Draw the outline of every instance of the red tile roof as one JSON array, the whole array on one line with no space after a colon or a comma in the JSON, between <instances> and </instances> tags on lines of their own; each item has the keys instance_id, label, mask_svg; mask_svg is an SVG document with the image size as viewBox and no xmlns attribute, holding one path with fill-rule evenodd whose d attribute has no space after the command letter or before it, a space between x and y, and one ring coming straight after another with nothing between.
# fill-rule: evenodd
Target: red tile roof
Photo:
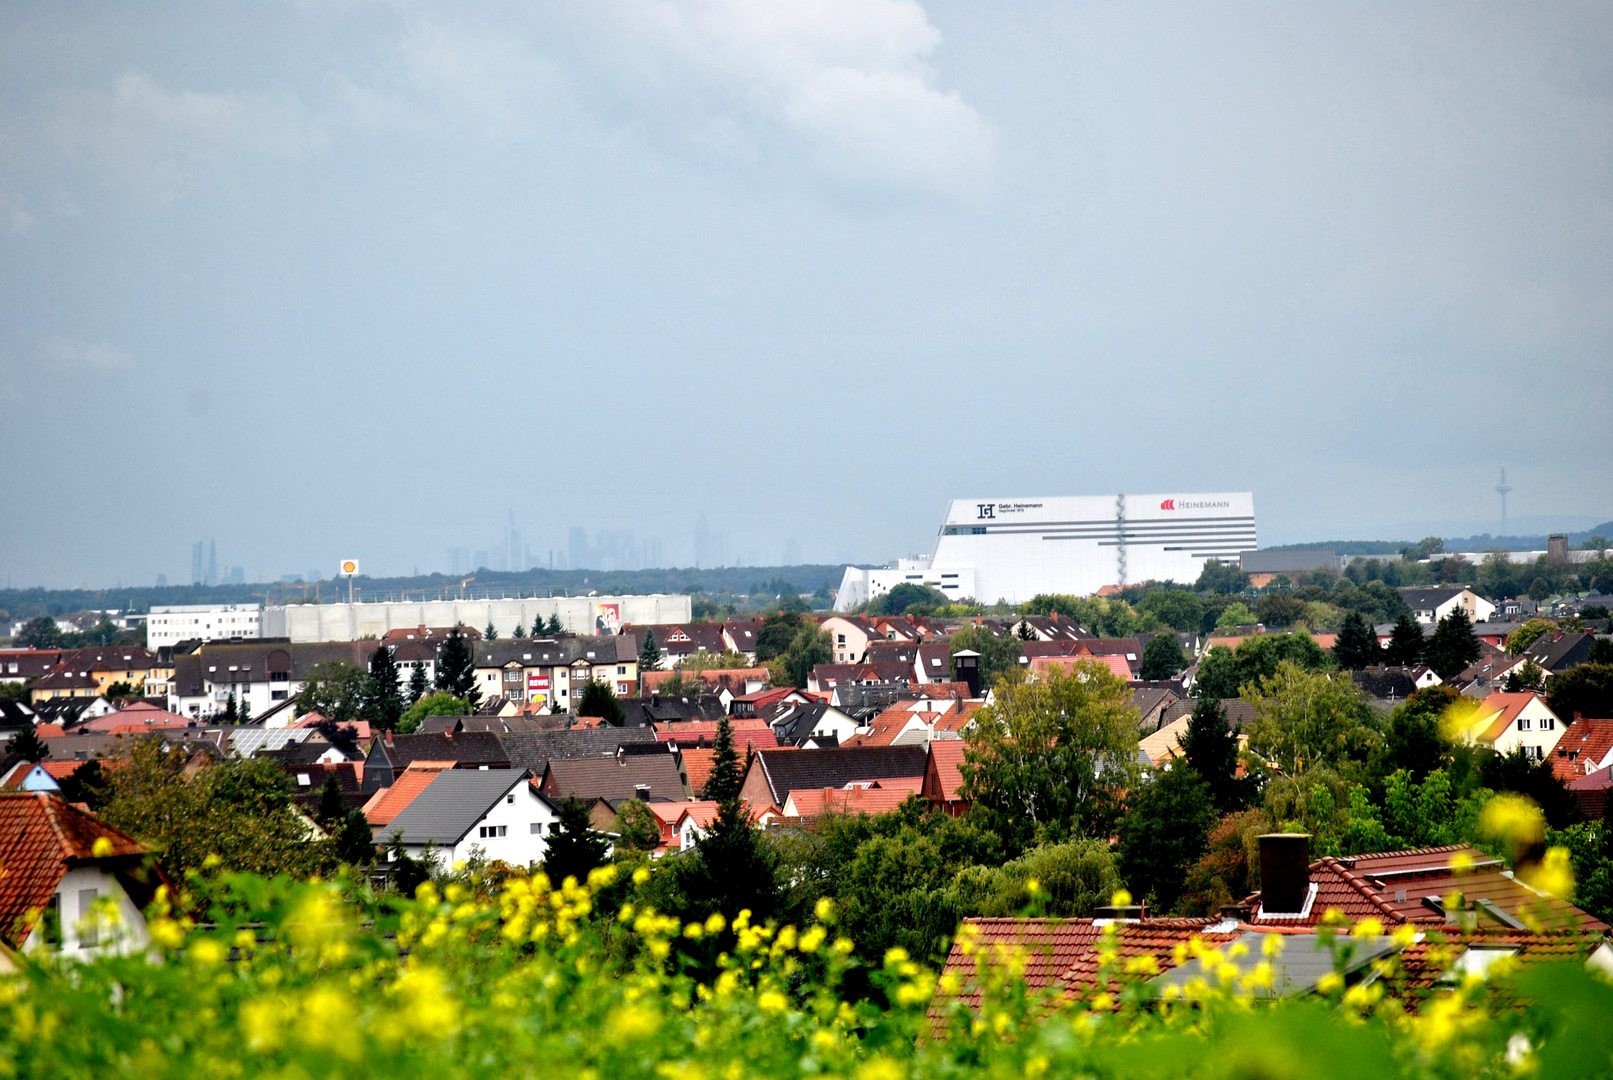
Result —
<instances>
[{"instance_id":1,"label":"red tile roof","mask_svg":"<svg viewBox=\"0 0 1613 1080\"><path fill-rule=\"evenodd\" d=\"M18 948L33 928L29 916L45 906L65 875L69 862L144 855L148 850L133 838L49 793L0 793L0 942ZM99 853L94 850L98 840L108 841Z\"/></svg>"},{"instance_id":2,"label":"red tile roof","mask_svg":"<svg viewBox=\"0 0 1613 1080\"><path fill-rule=\"evenodd\" d=\"M934 773L940 785L939 791L935 793L943 802L956 802L962 800L961 787L963 782L960 767L963 762L966 745L962 739L935 740L929 743L929 772Z\"/></svg>"},{"instance_id":3,"label":"red tile roof","mask_svg":"<svg viewBox=\"0 0 1613 1080\"><path fill-rule=\"evenodd\" d=\"M1558 778L1566 782L1593 772L1607 755L1613 751L1613 719L1588 719L1580 718L1569 724L1556 746L1553 759L1553 771Z\"/></svg>"},{"instance_id":4,"label":"red tile roof","mask_svg":"<svg viewBox=\"0 0 1613 1080\"><path fill-rule=\"evenodd\" d=\"M878 787L847 789L843 788L797 789L791 791L786 800L786 814L793 807L796 816L808 818L830 813L878 815L896 810L923 786L921 777L899 779L881 780Z\"/></svg>"},{"instance_id":5,"label":"red tile roof","mask_svg":"<svg viewBox=\"0 0 1613 1080\"><path fill-rule=\"evenodd\" d=\"M78 725L74 730L106 732L147 730L162 728L188 727L196 721L144 702L138 702L121 709Z\"/></svg>"},{"instance_id":6,"label":"red tile roof","mask_svg":"<svg viewBox=\"0 0 1613 1080\"><path fill-rule=\"evenodd\" d=\"M363 807L363 813L373 828L386 827L443 771L454 768L456 762L414 760L398 775L392 785L376 792Z\"/></svg>"}]
</instances>

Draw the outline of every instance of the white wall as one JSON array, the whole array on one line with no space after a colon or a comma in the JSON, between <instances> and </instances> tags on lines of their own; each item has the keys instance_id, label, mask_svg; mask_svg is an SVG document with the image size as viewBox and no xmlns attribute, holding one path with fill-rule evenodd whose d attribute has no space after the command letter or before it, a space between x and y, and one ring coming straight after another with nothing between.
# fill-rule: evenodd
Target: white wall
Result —
<instances>
[{"instance_id":1,"label":"white wall","mask_svg":"<svg viewBox=\"0 0 1613 1080\"><path fill-rule=\"evenodd\" d=\"M468 860L478 847L487 858L501 860L511 865L523 868L541 863L547 852L547 838L558 820L558 815L532 788L529 782L522 781L502 799L450 850L445 847L433 849L433 854L440 865L445 861L450 865ZM494 828L502 826L507 831L504 836L481 836L483 826ZM410 845L407 850L412 857L423 858L426 847ZM542 831L533 832L534 824Z\"/></svg>"},{"instance_id":2,"label":"white wall","mask_svg":"<svg viewBox=\"0 0 1613 1080\"><path fill-rule=\"evenodd\" d=\"M182 605L153 607L147 620L147 645L152 649L190 639L223 640L231 638L256 639L261 637L263 610L255 605Z\"/></svg>"},{"instance_id":3,"label":"white wall","mask_svg":"<svg viewBox=\"0 0 1613 1080\"><path fill-rule=\"evenodd\" d=\"M263 637L288 637L292 642L349 641L371 636L379 638L390 630L465 625L482 631L490 621L502 637L510 637L518 625L528 630L536 617L546 621L558 613L563 629L576 634L594 634L600 606L617 605L622 624L655 625L692 621L692 599L686 595L656 594L640 596L604 596L486 600L313 604L268 607L264 610Z\"/></svg>"},{"instance_id":4,"label":"white wall","mask_svg":"<svg viewBox=\"0 0 1613 1080\"><path fill-rule=\"evenodd\" d=\"M127 954L143 950L149 942L144 919L114 876L95 866L81 866L67 870L55 894L58 899L62 937L61 953L66 956L86 958L110 953ZM97 918L82 894L91 890L100 898L111 896L116 902L117 924ZM42 928L37 926L23 944L24 952L44 947ZM94 944L82 939L80 935L85 919L97 922Z\"/></svg>"}]
</instances>

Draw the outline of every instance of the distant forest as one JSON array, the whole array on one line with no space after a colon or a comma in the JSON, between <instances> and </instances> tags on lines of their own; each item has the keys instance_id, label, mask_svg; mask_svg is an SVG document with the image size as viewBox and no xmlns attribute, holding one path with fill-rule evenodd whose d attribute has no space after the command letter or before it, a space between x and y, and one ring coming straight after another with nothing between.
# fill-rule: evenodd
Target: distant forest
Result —
<instances>
[{"instance_id":1,"label":"distant forest","mask_svg":"<svg viewBox=\"0 0 1613 1080\"><path fill-rule=\"evenodd\" d=\"M582 569L562 571L539 569L517 572L478 571L464 589L466 598L547 595L686 593L741 596L804 594L821 594L838 587L844 572L844 564L730 568L671 568L616 571ZM151 606L189 604L339 602L347 600L346 579L301 584L265 583L123 587L96 590L31 588L0 590L0 612L12 620L90 610L148 611ZM383 578L360 576L354 579L355 600L440 599L460 596L461 575L437 574Z\"/></svg>"},{"instance_id":2,"label":"distant forest","mask_svg":"<svg viewBox=\"0 0 1613 1080\"><path fill-rule=\"evenodd\" d=\"M1463 538L1444 538L1444 551L1449 552L1487 552L1493 550L1522 551L1541 551L1546 549L1548 536L1494 536L1487 533ZM1416 546L1421 538L1396 541L1350 540L1334 540L1274 546L1271 550L1293 550L1329 548L1339 555L1360 556L1376 556L1397 555L1407 548ZM1583 531L1571 531L1566 534L1570 547L1576 547L1593 536L1613 537L1613 520Z\"/></svg>"}]
</instances>

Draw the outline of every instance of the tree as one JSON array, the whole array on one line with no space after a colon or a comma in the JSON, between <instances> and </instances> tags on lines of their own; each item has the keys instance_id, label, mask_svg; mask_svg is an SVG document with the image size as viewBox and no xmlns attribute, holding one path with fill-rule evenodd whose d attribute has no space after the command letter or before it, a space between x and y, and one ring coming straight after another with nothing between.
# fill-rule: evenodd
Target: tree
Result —
<instances>
[{"instance_id":1,"label":"tree","mask_svg":"<svg viewBox=\"0 0 1613 1080\"><path fill-rule=\"evenodd\" d=\"M524 624L518 621L512 632L512 639L521 639L527 636L526 632L524 629Z\"/></svg>"},{"instance_id":2,"label":"tree","mask_svg":"<svg viewBox=\"0 0 1613 1080\"><path fill-rule=\"evenodd\" d=\"M1550 825L1555 828L1565 828L1578 819L1578 802L1554 773L1551 757L1529 758L1521 746L1504 755L1492 754L1485 759L1482 769L1483 785L1489 789L1524 794L1539 807Z\"/></svg>"},{"instance_id":3,"label":"tree","mask_svg":"<svg viewBox=\"0 0 1613 1080\"><path fill-rule=\"evenodd\" d=\"M755 652L758 662L764 664L782 655L794 641L803 625L803 619L799 613L780 611L766 616L758 632Z\"/></svg>"},{"instance_id":4,"label":"tree","mask_svg":"<svg viewBox=\"0 0 1613 1080\"><path fill-rule=\"evenodd\" d=\"M330 660L318 663L310 671L296 699L296 708L299 713L315 712L338 723L347 723L357 718L366 693L367 675L366 670L348 661Z\"/></svg>"},{"instance_id":5,"label":"tree","mask_svg":"<svg viewBox=\"0 0 1613 1080\"><path fill-rule=\"evenodd\" d=\"M1571 721L1575 716L1590 717L1613 717L1613 663L1583 663L1553 677L1548 703L1553 712L1565 721Z\"/></svg>"},{"instance_id":6,"label":"tree","mask_svg":"<svg viewBox=\"0 0 1613 1080\"><path fill-rule=\"evenodd\" d=\"M1531 691L1542 694L1546 690L1544 670L1532 660L1525 660L1523 664L1509 672L1504 682L1504 691L1511 693Z\"/></svg>"},{"instance_id":7,"label":"tree","mask_svg":"<svg viewBox=\"0 0 1613 1080\"><path fill-rule=\"evenodd\" d=\"M429 685L424 661L416 661L413 666L409 683L407 701L411 706L426 696L429 690Z\"/></svg>"},{"instance_id":8,"label":"tree","mask_svg":"<svg viewBox=\"0 0 1613 1080\"><path fill-rule=\"evenodd\" d=\"M936 588L905 582L895 586L887 592L870 600L865 609L869 615L896 616L906 614L929 614L950 604L951 600Z\"/></svg>"},{"instance_id":9,"label":"tree","mask_svg":"<svg viewBox=\"0 0 1613 1080\"><path fill-rule=\"evenodd\" d=\"M698 650L689 654L676 665L677 671L696 672L710 670L729 670L749 667L750 663L743 654L727 649L717 652Z\"/></svg>"},{"instance_id":10,"label":"tree","mask_svg":"<svg viewBox=\"0 0 1613 1080\"><path fill-rule=\"evenodd\" d=\"M113 702L128 698L135 698L140 696L139 690L132 684L126 681L120 680L107 685L102 694L109 702Z\"/></svg>"},{"instance_id":11,"label":"tree","mask_svg":"<svg viewBox=\"0 0 1613 1080\"><path fill-rule=\"evenodd\" d=\"M1143 787L1119 825L1119 870L1134 896L1150 898L1157 911L1171 910L1180 897L1187 872L1205 851L1207 835L1217 820L1209 787L1196 769L1174 766Z\"/></svg>"},{"instance_id":12,"label":"tree","mask_svg":"<svg viewBox=\"0 0 1613 1080\"><path fill-rule=\"evenodd\" d=\"M399 669L391 648L381 643L371 655L359 714L379 730L391 730L395 728L405 708L399 684Z\"/></svg>"},{"instance_id":13,"label":"tree","mask_svg":"<svg viewBox=\"0 0 1613 1080\"><path fill-rule=\"evenodd\" d=\"M545 873L556 886L569 877L579 882L586 881L589 872L605 862L609 842L606 837L592 828L587 806L577 796L570 796L562 802L559 808L558 831L549 835L544 866Z\"/></svg>"},{"instance_id":14,"label":"tree","mask_svg":"<svg viewBox=\"0 0 1613 1080\"><path fill-rule=\"evenodd\" d=\"M490 619L484 631L483 636L485 640L490 642L498 640L498 633L493 623Z\"/></svg>"},{"instance_id":15,"label":"tree","mask_svg":"<svg viewBox=\"0 0 1613 1080\"><path fill-rule=\"evenodd\" d=\"M49 750L33 726L29 725L21 728L7 746L8 753L17 755L27 762L37 763L49 757Z\"/></svg>"},{"instance_id":16,"label":"tree","mask_svg":"<svg viewBox=\"0 0 1613 1080\"><path fill-rule=\"evenodd\" d=\"M550 616L547 627L547 633L552 636L563 633L563 628L557 612Z\"/></svg>"},{"instance_id":17,"label":"tree","mask_svg":"<svg viewBox=\"0 0 1613 1080\"><path fill-rule=\"evenodd\" d=\"M1403 612L1395 622L1386 651L1386 659L1392 666L1414 667L1421 663L1426 646L1423 630L1409 612Z\"/></svg>"},{"instance_id":18,"label":"tree","mask_svg":"<svg viewBox=\"0 0 1613 1080\"><path fill-rule=\"evenodd\" d=\"M816 623L808 622L802 625L784 653L777 657L777 664L786 684L799 688L805 688L812 671L819 664L829 663L833 658L833 642L828 632L821 629Z\"/></svg>"},{"instance_id":19,"label":"tree","mask_svg":"<svg viewBox=\"0 0 1613 1080\"><path fill-rule=\"evenodd\" d=\"M335 837L336 855L341 862L351 865L365 865L374 861L375 851L371 826L360 809L351 809L342 817L340 828Z\"/></svg>"},{"instance_id":20,"label":"tree","mask_svg":"<svg viewBox=\"0 0 1613 1080\"><path fill-rule=\"evenodd\" d=\"M220 723L224 725L235 725L238 721L238 712L236 695L232 691L228 696L226 707L220 719Z\"/></svg>"},{"instance_id":21,"label":"tree","mask_svg":"<svg viewBox=\"0 0 1613 1080\"><path fill-rule=\"evenodd\" d=\"M1372 628L1359 612L1351 611L1345 617L1333 650L1334 656L1341 668L1357 670L1382 663L1383 651Z\"/></svg>"},{"instance_id":22,"label":"tree","mask_svg":"<svg viewBox=\"0 0 1613 1080\"><path fill-rule=\"evenodd\" d=\"M1263 595L1257 606L1257 611L1260 622L1267 626L1278 627L1291 627L1303 621L1306 615L1306 603L1287 591L1272 591Z\"/></svg>"},{"instance_id":23,"label":"tree","mask_svg":"<svg viewBox=\"0 0 1613 1080\"><path fill-rule=\"evenodd\" d=\"M1144 650L1139 672L1143 680L1168 680L1188 666L1188 659L1181 648L1174 633L1167 631L1155 634L1149 640Z\"/></svg>"},{"instance_id":24,"label":"tree","mask_svg":"<svg viewBox=\"0 0 1613 1080\"><path fill-rule=\"evenodd\" d=\"M476 683L473 651L460 626L455 626L445 637L437 657L436 676L436 688L470 702L473 708L480 704L480 694Z\"/></svg>"},{"instance_id":25,"label":"tree","mask_svg":"<svg viewBox=\"0 0 1613 1080\"><path fill-rule=\"evenodd\" d=\"M1000 683L994 703L978 712L966 738L963 793L993 832L1024 844L1040 836L1058 840L1068 836L1104 836L1119 814L1118 794L1134 780L1138 717L1128 685L1104 666L1081 660L1067 673L1057 672L1037 683Z\"/></svg>"},{"instance_id":26,"label":"tree","mask_svg":"<svg viewBox=\"0 0 1613 1080\"><path fill-rule=\"evenodd\" d=\"M1504 649L1511 655L1520 655L1540 637L1555 630L1556 626L1552 621L1540 618L1534 618L1525 621L1507 636Z\"/></svg>"},{"instance_id":27,"label":"tree","mask_svg":"<svg viewBox=\"0 0 1613 1080\"><path fill-rule=\"evenodd\" d=\"M732 730L729 718L725 715L719 718L713 748L713 756L711 770L699 795L701 799L721 802L728 799L738 797L743 779L739 771L738 757L733 744Z\"/></svg>"},{"instance_id":28,"label":"tree","mask_svg":"<svg viewBox=\"0 0 1613 1080\"><path fill-rule=\"evenodd\" d=\"M631 799L623 802L618 809L614 827L617 839L615 845L617 851L651 852L660 845L661 837L661 821L643 800Z\"/></svg>"},{"instance_id":29,"label":"tree","mask_svg":"<svg viewBox=\"0 0 1613 1080\"><path fill-rule=\"evenodd\" d=\"M244 694L238 704L236 722L239 725L246 725L252 721L252 717L250 703Z\"/></svg>"},{"instance_id":30,"label":"tree","mask_svg":"<svg viewBox=\"0 0 1613 1080\"><path fill-rule=\"evenodd\" d=\"M1384 745L1385 771L1405 770L1418 782L1447 763L1452 747L1444 732L1443 722L1447 711L1462 700L1460 694L1447 686L1432 686L1417 690L1392 711Z\"/></svg>"},{"instance_id":31,"label":"tree","mask_svg":"<svg viewBox=\"0 0 1613 1080\"><path fill-rule=\"evenodd\" d=\"M1032 641L1036 639L1036 634L1026 619L1022 617L1017 627L1017 637L1022 641Z\"/></svg>"},{"instance_id":32,"label":"tree","mask_svg":"<svg viewBox=\"0 0 1613 1080\"><path fill-rule=\"evenodd\" d=\"M401 715L396 730L400 735L417 731L422 722L429 716L466 716L473 711L469 702L444 691L438 691L422 697L416 701Z\"/></svg>"},{"instance_id":33,"label":"tree","mask_svg":"<svg viewBox=\"0 0 1613 1080\"><path fill-rule=\"evenodd\" d=\"M1450 680L1478 660L1482 652L1480 644L1473 632L1470 619L1465 610L1458 608L1440 620L1435 632L1428 642L1426 658L1429 667L1443 680Z\"/></svg>"},{"instance_id":34,"label":"tree","mask_svg":"<svg viewBox=\"0 0 1613 1080\"><path fill-rule=\"evenodd\" d=\"M1218 617L1215 625L1217 629L1230 630L1242 626L1251 626L1256 624L1258 620L1257 614L1240 601L1235 601L1224 608Z\"/></svg>"},{"instance_id":35,"label":"tree","mask_svg":"<svg viewBox=\"0 0 1613 1080\"><path fill-rule=\"evenodd\" d=\"M639 653L638 665L640 673L660 670L663 657L655 637L653 630L646 629L645 637Z\"/></svg>"},{"instance_id":36,"label":"tree","mask_svg":"<svg viewBox=\"0 0 1613 1080\"><path fill-rule=\"evenodd\" d=\"M69 775L61 778L58 782L62 799L70 803L84 803L94 812L100 813L113 796L109 778L99 761L89 760L80 765Z\"/></svg>"},{"instance_id":37,"label":"tree","mask_svg":"<svg viewBox=\"0 0 1613 1080\"><path fill-rule=\"evenodd\" d=\"M27 621L13 639L13 645L20 648L39 649L50 649L60 647L62 635L54 619L48 616L39 616Z\"/></svg>"},{"instance_id":38,"label":"tree","mask_svg":"<svg viewBox=\"0 0 1613 1080\"><path fill-rule=\"evenodd\" d=\"M1137 605L1138 612L1155 617L1162 623L1179 632L1192 633L1200 630L1205 608L1203 600L1192 592L1181 588L1157 588L1146 592Z\"/></svg>"},{"instance_id":39,"label":"tree","mask_svg":"<svg viewBox=\"0 0 1613 1080\"><path fill-rule=\"evenodd\" d=\"M585 686L576 710L578 717L598 717L611 726L621 727L625 721L625 714L614 693L606 683L591 678Z\"/></svg>"},{"instance_id":40,"label":"tree","mask_svg":"<svg viewBox=\"0 0 1613 1080\"><path fill-rule=\"evenodd\" d=\"M317 810L317 817L320 823L328 828L344 819L347 811L341 785L335 773L328 773L320 791L320 798Z\"/></svg>"},{"instance_id":41,"label":"tree","mask_svg":"<svg viewBox=\"0 0 1613 1080\"><path fill-rule=\"evenodd\" d=\"M1293 777L1318 764L1334 767L1347 760L1364 761L1377 739L1370 707L1348 676L1308 672L1292 661L1281 661L1276 673L1244 691L1255 715L1248 726L1249 748Z\"/></svg>"},{"instance_id":42,"label":"tree","mask_svg":"<svg viewBox=\"0 0 1613 1080\"><path fill-rule=\"evenodd\" d=\"M1195 586L1197 592L1212 592L1230 595L1241 593L1248 588L1248 577L1236 564L1224 563L1214 559L1207 559Z\"/></svg>"},{"instance_id":43,"label":"tree","mask_svg":"<svg viewBox=\"0 0 1613 1080\"><path fill-rule=\"evenodd\" d=\"M1205 782L1215 808L1222 814L1230 813L1240 808L1244 800L1244 783L1236 775L1238 760L1238 741L1236 733L1231 729L1220 701L1214 698L1202 697L1196 700L1186 731L1180 739L1180 746L1186 766L1197 772Z\"/></svg>"},{"instance_id":44,"label":"tree","mask_svg":"<svg viewBox=\"0 0 1613 1080\"><path fill-rule=\"evenodd\" d=\"M1222 646L1213 646L1200 661L1194 692L1195 696L1229 698L1238 696L1244 687L1275 674L1279 665L1286 660L1308 672L1328 671L1332 660L1307 633L1295 632L1283 634L1258 634L1243 639L1234 652Z\"/></svg>"}]
</instances>

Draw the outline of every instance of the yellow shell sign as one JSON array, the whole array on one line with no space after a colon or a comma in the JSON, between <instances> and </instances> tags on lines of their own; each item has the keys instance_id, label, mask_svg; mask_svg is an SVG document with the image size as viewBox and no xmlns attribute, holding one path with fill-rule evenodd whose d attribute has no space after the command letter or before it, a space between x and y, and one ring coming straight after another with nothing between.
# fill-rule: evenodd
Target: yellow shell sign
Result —
<instances>
[{"instance_id":1,"label":"yellow shell sign","mask_svg":"<svg viewBox=\"0 0 1613 1080\"><path fill-rule=\"evenodd\" d=\"M359 569L359 564L357 560L343 560L340 565L342 574L350 576L356 574Z\"/></svg>"}]
</instances>

